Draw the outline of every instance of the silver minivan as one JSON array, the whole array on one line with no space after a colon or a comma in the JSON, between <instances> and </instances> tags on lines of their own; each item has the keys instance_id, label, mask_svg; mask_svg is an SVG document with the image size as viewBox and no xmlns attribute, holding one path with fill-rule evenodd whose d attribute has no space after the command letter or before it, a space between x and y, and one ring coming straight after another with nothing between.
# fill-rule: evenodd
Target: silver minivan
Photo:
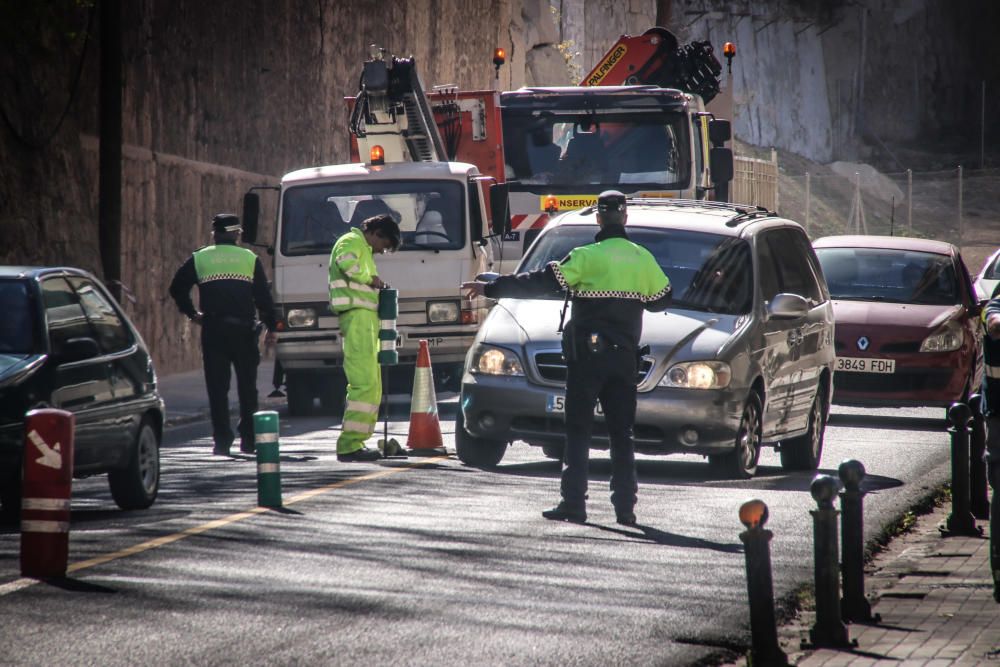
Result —
<instances>
[{"instance_id":1,"label":"silver minivan","mask_svg":"<svg viewBox=\"0 0 1000 667\"><path fill-rule=\"evenodd\" d=\"M762 209L715 202L629 199L627 232L632 240L650 250L672 283L674 301L665 313L644 313L635 433L636 452L647 454L695 454L705 456L721 476L747 479L756 473L762 445L776 447L786 470L814 470L819 466L831 396L834 358L832 303L816 257L802 226ZM548 457L560 458L564 440L564 404L566 367L560 351L559 324L566 297L562 292L535 299L500 299L480 329L466 357L456 429L456 450L465 464L489 467L499 463L509 445L517 441L540 447ZM524 256L518 271L529 271L563 258L572 248L592 242L598 229L592 207L554 216ZM609 445L598 402L592 447L606 449Z\"/></svg>"}]
</instances>

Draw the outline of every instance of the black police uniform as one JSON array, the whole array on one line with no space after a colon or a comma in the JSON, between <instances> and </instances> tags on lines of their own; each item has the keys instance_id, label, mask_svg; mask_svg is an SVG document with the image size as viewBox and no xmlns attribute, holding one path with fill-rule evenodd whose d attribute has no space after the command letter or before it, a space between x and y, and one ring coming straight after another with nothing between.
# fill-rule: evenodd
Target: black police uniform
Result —
<instances>
[{"instance_id":1,"label":"black police uniform","mask_svg":"<svg viewBox=\"0 0 1000 667\"><path fill-rule=\"evenodd\" d=\"M612 464L611 498L619 523L635 524L634 509L637 487L632 430L636 411L636 382L643 311L662 311L669 305L671 292L668 280L647 250L629 242L624 225L604 223L593 244L575 250L566 258L536 271L501 277L486 285L483 293L490 298L513 297L524 298L566 289L572 294L572 316L563 333L563 350L567 363L566 432L561 483L562 501L558 507L542 514L547 518L584 522L589 453L596 400L600 400L610 441ZM615 190L600 194L597 210L610 214L625 212L625 196ZM629 258L625 266L618 260L623 252Z\"/></svg>"},{"instance_id":2,"label":"black police uniform","mask_svg":"<svg viewBox=\"0 0 1000 667\"><path fill-rule=\"evenodd\" d=\"M231 367L235 369L240 412L239 432L242 452L254 453L253 415L258 409L256 378L260 357L258 345L260 330L257 313L270 332L276 329L273 302L262 263L250 250L238 247L233 243L218 242L213 246L207 246L196 251L176 272L169 289L170 294L183 314L192 319L198 315L190 295L191 287L198 286L202 323L201 339L204 371L210 408L216 454L227 454L235 437L230 422L228 394L231 376ZM230 214L220 214L213 219L213 229L216 233L239 231L239 218Z\"/></svg>"}]
</instances>

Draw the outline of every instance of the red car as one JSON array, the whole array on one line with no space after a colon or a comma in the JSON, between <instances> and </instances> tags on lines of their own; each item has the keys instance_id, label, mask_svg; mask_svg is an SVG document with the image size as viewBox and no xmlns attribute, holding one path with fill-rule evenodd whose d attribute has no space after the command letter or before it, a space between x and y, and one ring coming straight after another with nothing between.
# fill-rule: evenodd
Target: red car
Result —
<instances>
[{"instance_id":1,"label":"red car","mask_svg":"<svg viewBox=\"0 0 1000 667\"><path fill-rule=\"evenodd\" d=\"M833 300L836 358L833 401L838 404L876 406L949 406L979 389L983 371L982 331L978 319L981 308L970 275L957 247L949 243L924 239L880 236L834 236L818 239L813 243Z\"/></svg>"}]
</instances>

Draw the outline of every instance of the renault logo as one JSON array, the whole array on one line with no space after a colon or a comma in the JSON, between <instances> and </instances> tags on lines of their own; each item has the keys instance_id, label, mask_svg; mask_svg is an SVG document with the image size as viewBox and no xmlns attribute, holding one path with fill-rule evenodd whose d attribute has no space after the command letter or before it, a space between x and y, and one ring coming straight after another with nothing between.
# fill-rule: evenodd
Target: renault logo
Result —
<instances>
[{"instance_id":1,"label":"renault logo","mask_svg":"<svg viewBox=\"0 0 1000 667\"><path fill-rule=\"evenodd\" d=\"M870 344L869 339L865 336L861 336L857 341L857 346L859 350L863 351L867 350Z\"/></svg>"}]
</instances>

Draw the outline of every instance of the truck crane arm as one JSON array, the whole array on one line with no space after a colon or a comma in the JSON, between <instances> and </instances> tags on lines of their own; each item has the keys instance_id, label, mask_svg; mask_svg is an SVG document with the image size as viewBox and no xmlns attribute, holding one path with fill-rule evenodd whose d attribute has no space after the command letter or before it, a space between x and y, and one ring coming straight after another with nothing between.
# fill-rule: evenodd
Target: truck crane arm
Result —
<instances>
[{"instance_id":1,"label":"truck crane arm","mask_svg":"<svg viewBox=\"0 0 1000 667\"><path fill-rule=\"evenodd\" d=\"M663 27L654 27L637 36L622 35L580 84L584 86L609 85L653 85L664 88L673 88L699 95L707 105L720 91L721 65L714 55L713 48L708 41L694 41L681 47L673 33Z\"/></svg>"}]
</instances>

